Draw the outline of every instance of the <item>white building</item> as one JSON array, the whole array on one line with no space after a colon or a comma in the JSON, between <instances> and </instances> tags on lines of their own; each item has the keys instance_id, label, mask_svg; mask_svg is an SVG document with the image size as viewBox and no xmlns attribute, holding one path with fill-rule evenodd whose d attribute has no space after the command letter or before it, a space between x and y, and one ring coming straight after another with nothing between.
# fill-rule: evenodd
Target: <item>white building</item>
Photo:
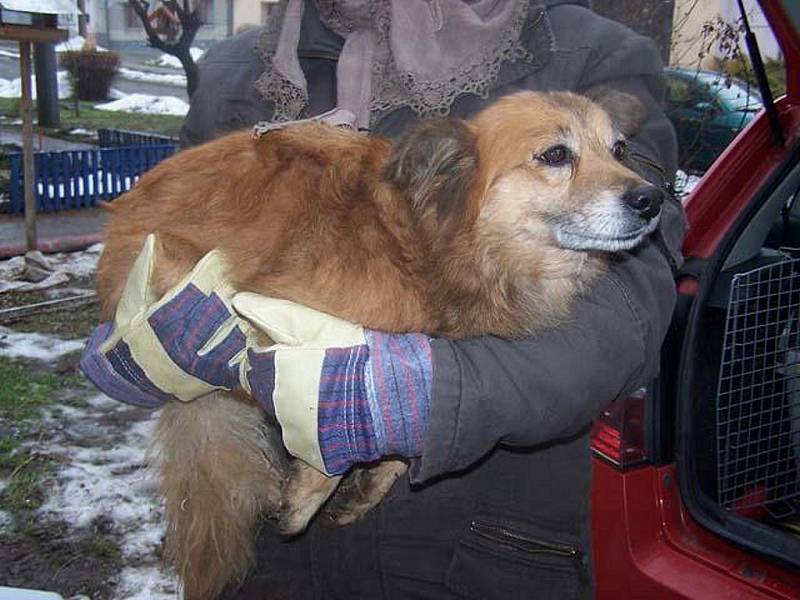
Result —
<instances>
[{"instance_id":1,"label":"white building","mask_svg":"<svg viewBox=\"0 0 800 600\"><path fill-rule=\"evenodd\" d=\"M706 67L716 54L712 52L711 56L699 56L709 41L703 33L703 28L706 23L714 23L718 17L727 23L738 25L740 16L737 0L675 0L675 7L670 58L670 64L689 68ZM779 47L756 0L743 0L751 28L756 35L761 53L763 58L777 58L781 55Z\"/></svg>"},{"instance_id":2,"label":"white building","mask_svg":"<svg viewBox=\"0 0 800 600\"><path fill-rule=\"evenodd\" d=\"M85 0L86 10L89 16L88 30L96 34L99 44L113 47L120 47L128 45L146 45L145 35L138 17L125 0ZM198 31L196 39L199 43L216 41L229 35L227 23L227 0L199 0L201 13L206 24Z\"/></svg>"},{"instance_id":3,"label":"white building","mask_svg":"<svg viewBox=\"0 0 800 600\"><path fill-rule=\"evenodd\" d=\"M239 31L245 28L266 25L270 19L274 18L278 12L281 2L280 0L234 0L233 21L233 27L234 31Z\"/></svg>"},{"instance_id":4,"label":"white building","mask_svg":"<svg viewBox=\"0 0 800 600\"><path fill-rule=\"evenodd\" d=\"M197 32L196 45L204 46L231 35L244 27L264 25L270 17L276 14L281 0L195 0L199 5L205 25ZM137 15L125 0L85 0L87 12L89 16L89 30L97 36L99 43L113 47L122 47L128 45L146 45L145 35Z\"/></svg>"}]
</instances>

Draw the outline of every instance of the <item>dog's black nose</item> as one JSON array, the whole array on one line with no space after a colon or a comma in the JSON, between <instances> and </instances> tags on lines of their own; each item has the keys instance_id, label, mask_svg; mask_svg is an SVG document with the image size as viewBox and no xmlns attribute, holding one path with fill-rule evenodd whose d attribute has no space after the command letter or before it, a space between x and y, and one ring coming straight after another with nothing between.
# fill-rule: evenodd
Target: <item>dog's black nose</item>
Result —
<instances>
[{"instance_id":1,"label":"dog's black nose","mask_svg":"<svg viewBox=\"0 0 800 600\"><path fill-rule=\"evenodd\" d=\"M659 213L663 200L663 193L657 187L650 185L635 187L623 194L622 201L639 214L642 218L649 219L655 217Z\"/></svg>"}]
</instances>

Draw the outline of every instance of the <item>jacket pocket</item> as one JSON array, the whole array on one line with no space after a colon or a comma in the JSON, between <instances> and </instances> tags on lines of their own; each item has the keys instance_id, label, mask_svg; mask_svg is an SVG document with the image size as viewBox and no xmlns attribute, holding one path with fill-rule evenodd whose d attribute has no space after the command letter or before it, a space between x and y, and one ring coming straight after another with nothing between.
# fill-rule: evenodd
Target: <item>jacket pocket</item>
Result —
<instances>
[{"instance_id":1,"label":"jacket pocket","mask_svg":"<svg viewBox=\"0 0 800 600\"><path fill-rule=\"evenodd\" d=\"M590 593L586 579L583 553L576 543L564 540L532 524L493 518L478 518L470 522L469 530L458 542L446 576L446 584L450 590L466 598L486 600L503 599L574 599Z\"/></svg>"}]
</instances>

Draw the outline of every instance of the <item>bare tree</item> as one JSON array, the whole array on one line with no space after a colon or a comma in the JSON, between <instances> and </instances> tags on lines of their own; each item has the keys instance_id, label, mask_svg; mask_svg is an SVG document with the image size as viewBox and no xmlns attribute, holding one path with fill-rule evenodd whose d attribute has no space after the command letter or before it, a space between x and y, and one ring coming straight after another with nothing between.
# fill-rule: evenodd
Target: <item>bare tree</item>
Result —
<instances>
[{"instance_id":1,"label":"bare tree","mask_svg":"<svg viewBox=\"0 0 800 600\"><path fill-rule=\"evenodd\" d=\"M157 4L152 10L148 0L128 0L128 4L135 12L139 18L147 35L149 45L175 57L181 62L187 78L187 93L191 97L197 88L199 75L197 66L191 54L190 49L199 28L204 24L201 14L202 4L205 0L157 0Z\"/></svg>"}]
</instances>

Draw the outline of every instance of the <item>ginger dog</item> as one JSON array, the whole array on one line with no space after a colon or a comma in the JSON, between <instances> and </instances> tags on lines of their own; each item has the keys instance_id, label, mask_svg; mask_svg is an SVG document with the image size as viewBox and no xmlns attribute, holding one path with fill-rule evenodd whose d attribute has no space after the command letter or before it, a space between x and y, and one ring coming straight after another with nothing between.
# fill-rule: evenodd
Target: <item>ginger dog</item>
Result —
<instances>
[{"instance_id":1,"label":"ginger dog","mask_svg":"<svg viewBox=\"0 0 800 600\"><path fill-rule=\"evenodd\" d=\"M96 283L106 319L112 317L128 272L148 233L156 233L161 245L156 276L161 293L177 283L203 255L215 247L222 249L232 269L228 276L238 289L289 299L371 328L395 332L420 331L453 338L490 334L511 337L528 336L566 321L572 303L605 269L612 252L632 248L657 227L662 193L624 165L624 140L641 116L641 105L623 94L612 94L608 103L623 110L616 120L591 100L574 94L524 92L501 99L467 122L454 119L421 122L396 143L316 123L278 129L257 139L243 131L179 153L144 175L134 189L113 204ZM161 492L166 500L169 551L176 563L188 599L215 598L226 584L245 574L253 558L253 539L260 514L277 515L283 533L300 533L334 491L341 478L324 476L297 460L289 466L275 428L252 401L222 391L188 403L165 406L155 435L160 455ZM405 468L403 461L387 461L365 470L355 469L346 477L357 480L329 501L324 510L340 524L350 523L377 503Z\"/></svg>"}]
</instances>

